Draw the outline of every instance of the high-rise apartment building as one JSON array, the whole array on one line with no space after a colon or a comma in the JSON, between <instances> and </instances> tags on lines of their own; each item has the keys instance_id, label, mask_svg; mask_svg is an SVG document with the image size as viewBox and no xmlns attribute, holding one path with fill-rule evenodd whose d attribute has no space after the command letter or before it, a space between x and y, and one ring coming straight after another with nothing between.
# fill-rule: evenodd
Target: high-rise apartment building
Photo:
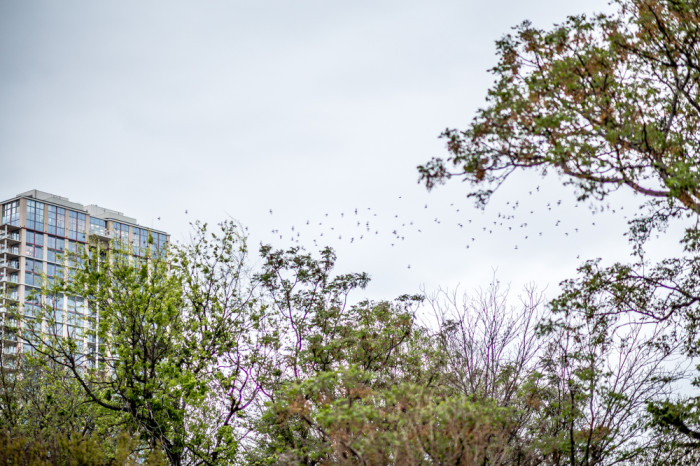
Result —
<instances>
[{"instance_id":1,"label":"high-rise apartment building","mask_svg":"<svg viewBox=\"0 0 700 466\"><path fill-rule=\"evenodd\" d=\"M67 198L35 190L18 195L1 203L0 233L0 318L5 321L7 308L20 309L25 326L31 324L39 302L37 296L43 280L50 281L65 275L67 265L63 256L68 252L76 252L86 247L89 238L98 239L108 248L114 240L129 245L135 257L145 254L148 249L150 235L153 240L153 246L160 249L168 242L168 235L164 232L138 225L136 219L127 217L123 213L93 205L84 205L69 201ZM85 355L95 354L95 333L85 331L96 324L95 319L86 319L91 313L94 318L94 312L80 296L60 296L52 303L55 319L55 331L62 335L81 336ZM22 346L22 342L10 333L3 332L3 350L6 355L30 349ZM87 358L91 366L95 362Z\"/></svg>"}]
</instances>

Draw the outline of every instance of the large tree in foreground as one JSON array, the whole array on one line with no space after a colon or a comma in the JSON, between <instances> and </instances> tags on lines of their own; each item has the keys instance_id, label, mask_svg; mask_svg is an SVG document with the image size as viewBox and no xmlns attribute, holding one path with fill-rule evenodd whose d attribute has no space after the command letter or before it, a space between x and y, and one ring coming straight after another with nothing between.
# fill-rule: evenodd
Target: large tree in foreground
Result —
<instances>
[{"instance_id":1,"label":"large tree in foreground","mask_svg":"<svg viewBox=\"0 0 700 466\"><path fill-rule=\"evenodd\" d=\"M118 244L105 251L101 243L91 244L86 250L67 256L67 278L47 283L42 290L42 305L36 312L34 324L27 320L18 335L44 365L57 368L77 394L78 406L94 408L87 412L111 413L112 422L141 443L136 446L149 451L163 450L171 464L224 464L232 462L236 454L244 411L260 390L254 381L266 354L259 339L261 309L256 303L245 266L246 248L244 239L235 224L223 223L219 232L210 235L205 225L196 225L191 243L168 251L149 250L141 257L134 256L133 251ZM81 436L79 429L70 429L68 435ZM83 319L83 306L88 306L88 317ZM68 300L68 313L63 310L64 298Z\"/></svg>"},{"instance_id":2,"label":"large tree in foreground","mask_svg":"<svg viewBox=\"0 0 700 466\"><path fill-rule=\"evenodd\" d=\"M629 189L646 198L646 210L630 223L630 236L635 250L632 263L605 267L593 260L580 268L578 278L565 282L562 295L553 303L554 317L549 332L567 331L577 321L595 329L634 328L639 325L652 326L650 346L667 355L679 346L688 359L700 353L700 231L697 226L700 219L700 2L696 0L617 0L617 13L574 17L546 32L524 23L498 43L499 62L492 71L497 79L487 98L487 103L465 130L448 129L443 133L450 155L445 159L436 158L419 168L420 179L429 189L456 176L470 183L472 195L483 208L496 188L517 170L555 172L574 188L580 200L601 201L617 189ZM653 397L647 400L650 423L667 441L658 447L669 455L663 461L688 461L700 447L700 399L693 397L669 399L663 402ZM686 226L682 254L651 265L645 258L644 247L652 231L663 228L672 219L684 219Z\"/></svg>"}]
</instances>

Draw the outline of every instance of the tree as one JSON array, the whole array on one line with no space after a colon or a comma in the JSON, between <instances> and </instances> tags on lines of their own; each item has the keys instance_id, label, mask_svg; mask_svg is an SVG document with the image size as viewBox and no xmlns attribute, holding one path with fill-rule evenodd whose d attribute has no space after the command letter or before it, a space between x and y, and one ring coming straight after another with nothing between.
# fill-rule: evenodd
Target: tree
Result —
<instances>
[{"instance_id":1,"label":"tree","mask_svg":"<svg viewBox=\"0 0 700 466\"><path fill-rule=\"evenodd\" d=\"M509 291L494 276L487 290L480 290L472 295L464 293L461 297L457 290L442 289L427 298L439 329L436 336L446 359L446 382L456 391L477 400L492 400L500 405L506 406L517 402L518 392L536 369L540 353L539 348L547 342L538 339L537 327L542 317L544 296L531 286L527 287L520 299L520 306L516 308L509 301Z\"/></svg>"},{"instance_id":2,"label":"tree","mask_svg":"<svg viewBox=\"0 0 700 466\"><path fill-rule=\"evenodd\" d=\"M314 377L291 386L275 405L274 416L277 422L294 422L306 428L307 437L298 436L293 443L278 449L274 464L456 464L460 465L483 464L512 464L518 458L511 438L517 422L516 410L497 406L489 400L475 401L464 395L446 393L439 388L405 383L384 387L373 383L377 374L351 367L339 370L321 373Z\"/></svg>"},{"instance_id":3,"label":"tree","mask_svg":"<svg viewBox=\"0 0 700 466\"><path fill-rule=\"evenodd\" d=\"M496 187L517 169L555 170L577 189L581 199L593 196L600 199L622 186L627 186L636 192L700 214L700 180L698 151L700 128L700 4L691 0L618 0L619 12L615 15L575 16L550 31L537 30L526 22L497 43L500 61L492 71L497 77L496 85L488 92L487 107L480 110L467 131L449 130L443 132L451 156L445 161L438 158L419 168L421 179L429 188L454 176L462 176L476 186L486 186L471 194L484 203Z\"/></svg>"},{"instance_id":4,"label":"tree","mask_svg":"<svg viewBox=\"0 0 700 466\"><path fill-rule=\"evenodd\" d=\"M500 410L501 414L507 414L508 422L501 427L506 430L499 433L501 461L522 464L538 463L539 455L530 432L537 423L540 398L544 390L539 382L540 374L540 363L544 355L542 348L547 346L549 338L538 335L537 329L542 320L544 296L531 285L524 289L516 306L509 299L509 290L494 275L487 289L459 295L458 290L441 289L427 298L438 326L435 337L445 360L443 383L448 387L454 401L463 397L479 406L489 405Z\"/></svg>"},{"instance_id":5,"label":"tree","mask_svg":"<svg viewBox=\"0 0 700 466\"><path fill-rule=\"evenodd\" d=\"M171 464L228 464L238 461L274 461L280 450L322 455L328 445L314 420L311 425L296 417L279 423L276 416L297 385L346 371L358 371L369 376L364 382L374 390L386 389L397 383L415 383L428 387L439 377L439 358L432 357L428 335L415 325L413 310L421 297L404 295L393 303L361 301L350 306L348 296L352 290L364 287L369 279L366 274L332 275L336 254L329 248L322 250L319 260L299 249L280 251L262 245L263 266L253 275L246 262L247 246L237 225L226 221L216 233L197 223L191 242L165 251L146 250L139 256L122 244L93 243L66 258L66 276L53 281L46 280L40 295L28 299L37 306L32 319L13 316L24 323L13 329L43 368L51 368L37 376L38 383L24 383L24 387L57 387L59 382L73 389L55 405L75 426L61 430L53 426L51 432L75 437L80 416L70 410L73 402L88 414L105 416L118 429L110 431L115 443L123 431L131 440L132 454L143 459L162 450ZM13 381L28 382L32 375L27 366L17 367ZM9 386L2 394L9 401L19 390Z\"/></svg>"},{"instance_id":6,"label":"tree","mask_svg":"<svg viewBox=\"0 0 700 466\"><path fill-rule=\"evenodd\" d=\"M102 243L93 243L83 251L69 257L66 278L44 286L42 304L34 325L25 325L20 335L39 357L60 368L80 389L83 402L120 417L128 433L142 440L143 446L152 451L162 449L172 464L191 462L210 464L230 462L236 455L242 413L257 393L250 374L258 368L261 356L250 347L256 344L256 323L260 316L245 266L246 245L236 226L230 222L222 224L219 234L209 234L206 225L196 225L192 243L166 251L155 251L152 246L139 257L123 245L115 244L105 251ZM72 306L87 306L89 318L81 321L82 312L72 314ZM64 317L62 299L69 300L68 312Z\"/></svg>"},{"instance_id":7,"label":"tree","mask_svg":"<svg viewBox=\"0 0 700 466\"><path fill-rule=\"evenodd\" d=\"M135 464L144 459L137 452L140 441L122 430L124 419L100 407L86 402L82 389L66 369L25 351L11 355L12 359L4 357L0 366L0 462L7 464ZM158 451L146 458L148 464L165 464L165 458L158 462Z\"/></svg>"},{"instance_id":8,"label":"tree","mask_svg":"<svg viewBox=\"0 0 700 466\"><path fill-rule=\"evenodd\" d=\"M429 189L453 177L461 177L474 188L470 193L483 208L494 191L516 170L554 171L573 187L579 199L601 204L609 194L624 187L646 198L646 210L629 224L634 262L604 267L594 261L579 268L579 278L565 283L564 292L553 304L553 311L565 319L559 328L580 327L582 319L604 339L616 319L626 320L630 329L653 325L649 346L664 355L679 347L689 359L700 352L698 333L700 317L700 112L700 3L696 0L617 0L618 12L591 17L574 16L547 32L524 23L497 43L499 62L492 70L497 81L488 93L487 106L479 111L467 130L448 129L443 133L450 156L445 160L437 158L419 167L420 179ZM700 424L696 414L700 401L696 396L664 400L653 396L641 401L649 404L650 424L678 443L667 451L677 451L694 456L700 447ZM645 258L645 245L652 232L663 228L673 219L687 219L682 254L651 265Z\"/></svg>"},{"instance_id":9,"label":"tree","mask_svg":"<svg viewBox=\"0 0 700 466\"><path fill-rule=\"evenodd\" d=\"M421 329L416 327L413 311L422 298L415 296L402 296L394 302L372 302L364 300L350 305L350 293L366 286L370 278L364 273L333 275L336 255L329 247L321 250L318 259L299 248L278 251L266 245L260 248L264 263L256 278L267 306L268 328L273 332L266 337L274 346L273 366L261 383L267 399L265 404L260 403L261 417L247 459L249 463L274 463L288 461L295 464L314 464L349 455L357 460L357 453L351 453L359 432L347 426L327 425L316 416L329 405L361 392L380 391L396 384L409 381L430 385L438 372L437 364L430 357L430 344ZM334 453L339 438L335 434L335 428L344 429L344 449L337 458ZM300 404L308 407L309 411L296 409Z\"/></svg>"},{"instance_id":10,"label":"tree","mask_svg":"<svg viewBox=\"0 0 700 466\"><path fill-rule=\"evenodd\" d=\"M262 270L256 277L270 308L279 349L280 360L276 362L279 372L278 383L303 380L320 372L331 371L345 365L354 364L367 371L381 372L387 384L406 375L402 365L406 356L402 351L413 336L415 328L414 309L423 299L418 295L403 295L394 302L374 302L360 300L350 305L350 293L367 285L370 277L365 273L353 273L333 276L336 256L332 249L324 247L318 260L298 247L286 251L276 250L269 246L261 246L261 254L264 260Z\"/></svg>"},{"instance_id":11,"label":"tree","mask_svg":"<svg viewBox=\"0 0 700 466\"><path fill-rule=\"evenodd\" d=\"M634 321L630 316L622 314L605 318L590 318L575 304L567 300L565 294L551 302L552 312L548 320L539 326L547 341L540 364L541 377L539 389L532 392L537 398L538 412L528 427L535 436L543 457L556 464L564 463L586 465L632 462L657 445L653 436L649 435L645 410L650 402L663 399L672 393L672 383L682 375L671 359L678 347L658 345L659 338L667 332L667 325L659 324L653 328ZM580 300L588 307L587 311L597 313L597 307L607 304L596 295L589 295Z\"/></svg>"}]
</instances>

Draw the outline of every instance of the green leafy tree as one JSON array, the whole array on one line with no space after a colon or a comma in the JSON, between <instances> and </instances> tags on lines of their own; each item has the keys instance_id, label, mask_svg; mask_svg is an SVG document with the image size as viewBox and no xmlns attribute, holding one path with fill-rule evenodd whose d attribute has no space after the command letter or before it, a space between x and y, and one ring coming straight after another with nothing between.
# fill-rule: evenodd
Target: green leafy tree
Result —
<instances>
[{"instance_id":1,"label":"green leafy tree","mask_svg":"<svg viewBox=\"0 0 700 466\"><path fill-rule=\"evenodd\" d=\"M281 461L285 457L306 464L328 461L332 443L311 417L287 409L296 386L312 387L319 380L324 380L349 371L366 375L365 385L377 389L409 380L427 385L434 382L438 374L439 358L431 358L431 344L426 334L416 327L413 308L422 300L417 296L404 296L392 303L362 301L349 305L351 291L365 287L370 278L365 274L333 275L336 254L329 248L323 249L318 259L297 247L284 251L263 245L261 252L264 261L261 272L255 276L269 309L265 316L273 322L267 326L274 332L266 338L275 344L274 368L262 382L267 404L261 407L263 414L258 425L258 436L247 461L260 463ZM343 396L340 392L326 391L323 401L310 392L308 402L315 405Z\"/></svg>"},{"instance_id":2,"label":"green leafy tree","mask_svg":"<svg viewBox=\"0 0 700 466\"><path fill-rule=\"evenodd\" d=\"M333 276L336 255L331 248L321 250L319 260L297 248L286 251L276 250L264 245L260 251L264 261L261 272L256 277L267 300L280 346L279 381L298 381L320 372L335 370L343 365L354 364L367 371L377 371L380 366L389 382L392 377L404 377L402 365L406 355L401 352L414 333L415 327L414 310L423 298L417 295L404 295L393 303L361 301L350 305L350 293L367 285L370 277L364 273L355 273Z\"/></svg>"},{"instance_id":3,"label":"green leafy tree","mask_svg":"<svg viewBox=\"0 0 700 466\"><path fill-rule=\"evenodd\" d=\"M92 461L105 464L135 460L134 450L138 448L137 442L122 431L123 418L99 407L86 403L81 388L64 368L26 353L12 354L12 365L8 358L4 358L0 370L0 462L7 464L84 464Z\"/></svg>"},{"instance_id":4,"label":"green leafy tree","mask_svg":"<svg viewBox=\"0 0 700 466\"><path fill-rule=\"evenodd\" d=\"M535 464L542 459L530 434L532 422L540 419L534 413L541 407L532 401L541 390L536 384L538 357L535 327L539 320L539 295L532 290L524 297L522 309L507 309L507 293L495 282L487 291L459 303L455 294L444 291L427 298L439 326L413 324L413 330L406 328L402 343L389 358L385 357L402 319L411 322L401 308L384 303L369 308L365 302L350 308L342 321L343 335L351 337L337 341L348 350L334 365L283 386L263 418L272 438L267 451L273 451L268 460L286 464ZM256 462L265 463L259 456Z\"/></svg>"},{"instance_id":5,"label":"green leafy tree","mask_svg":"<svg viewBox=\"0 0 700 466\"><path fill-rule=\"evenodd\" d=\"M490 401L476 401L459 394L450 395L435 387L402 383L388 387L375 383L376 374L351 367L346 369L321 373L307 380L289 386L271 413L278 422L292 422L303 425L316 442L310 443L308 438L299 437L294 444L285 445L275 457L276 464L456 464L461 465L484 464L511 464L517 461L511 438L516 429L517 417L514 409L499 407ZM520 464L528 464L523 457Z\"/></svg>"},{"instance_id":6,"label":"green leafy tree","mask_svg":"<svg viewBox=\"0 0 700 466\"><path fill-rule=\"evenodd\" d=\"M113 413L123 420L125 431L137 438L151 451L162 450L172 464L191 463L219 464L232 461L236 454L242 413L256 394L250 375L259 364L250 345L255 345L255 328L259 315L245 267L246 245L235 224L225 222L217 234L209 234L205 225L196 225L192 243L169 251L142 250L143 257L135 256L131 250L115 243L105 251L102 243L96 243L68 258L67 277L43 288L43 306L34 325L25 326L20 335L37 355L49 363L60 367L81 390L83 402ZM63 297L87 304L90 317L83 323L61 310ZM98 343L93 351L89 341Z\"/></svg>"}]
</instances>

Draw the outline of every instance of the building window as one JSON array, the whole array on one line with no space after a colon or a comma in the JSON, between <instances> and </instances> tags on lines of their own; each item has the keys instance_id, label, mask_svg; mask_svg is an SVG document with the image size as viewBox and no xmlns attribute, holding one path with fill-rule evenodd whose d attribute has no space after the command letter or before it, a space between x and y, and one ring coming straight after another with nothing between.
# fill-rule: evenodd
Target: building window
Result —
<instances>
[{"instance_id":1,"label":"building window","mask_svg":"<svg viewBox=\"0 0 700 466\"><path fill-rule=\"evenodd\" d=\"M40 303L41 297L39 288L30 288L28 287L25 292L25 300L23 308L24 317L29 319L34 317L39 314L40 308Z\"/></svg>"},{"instance_id":2,"label":"building window","mask_svg":"<svg viewBox=\"0 0 700 466\"><path fill-rule=\"evenodd\" d=\"M129 239L129 227L128 225L116 222L113 222L112 226L114 242L117 247L124 247L128 245Z\"/></svg>"},{"instance_id":3,"label":"building window","mask_svg":"<svg viewBox=\"0 0 700 466\"><path fill-rule=\"evenodd\" d=\"M44 210L45 206L44 203L38 202L31 200L27 200L27 212L26 227L29 229L44 232Z\"/></svg>"},{"instance_id":4,"label":"building window","mask_svg":"<svg viewBox=\"0 0 700 466\"><path fill-rule=\"evenodd\" d=\"M90 234L95 234L103 236L106 236L107 232L107 221L97 218L91 217L90 220Z\"/></svg>"},{"instance_id":5,"label":"building window","mask_svg":"<svg viewBox=\"0 0 700 466\"><path fill-rule=\"evenodd\" d=\"M69 296L67 299L68 309L67 307L66 321L68 325L68 336L82 341L83 336L84 314L83 299L79 297L73 297Z\"/></svg>"},{"instance_id":6,"label":"building window","mask_svg":"<svg viewBox=\"0 0 700 466\"><path fill-rule=\"evenodd\" d=\"M53 327L48 327L53 330L55 336L63 336L64 309L64 295L54 294L52 295L48 295L46 299L47 308L52 310L53 318Z\"/></svg>"},{"instance_id":7,"label":"building window","mask_svg":"<svg viewBox=\"0 0 700 466\"><path fill-rule=\"evenodd\" d=\"M24 344L24 351L32 352L33 350L32 345L37 345L40 343L42 330L42 323L36 319L30 318L26 318L23 323L23 336L25 340L29 340L30 341ZM37 309L38 305L34 308Z\"/></svg>"},{"instance_id":8,"label":"building window","mask_svg":"<svg viewBox=\"0 0 700 466\"><path fill-rule=\"evenodd\" d=\"M2 212L2 223L17 226L19 226L19 200L18 200L3 205Z\"/></svg>"},{"instance_id":9,"label":"building window","mask_svg":"<svg viewBox=\"0 0 700 466\"><path fill-rule=\"evenodd\" d=\"M73 211L69 211L69 216L68 235L69 239L76 240L82 242L86 242L86 214Z\"/></svg>"},{"instance_id":10,"label":"building window","mask_svg":"<svg viewBox=\"0 0 700 466\"><path fill-rule=\"evenodd\" d=\"M43 272L43 262L26 258L25 261L25 286L35 286L39 287L43 285L42 284L41 276Z\"/></svg>"},{"instance_id":11,"label":"building window","mask_svg":"<svg viewBox=\"0 0 700 466\"><path fill-rule=\"evenodd\" d=\"M60 281L64 279L64 270L62 266L54 264L49 263L47 266L47 274L46 272L47 277L48 287L53 286L57 280Z\"/></svg>"},{"instance_id":12,"label":"building window","mask_svg":"<svg viewBox=\"0 0 700 466\"><path fill-rule=\"evenodd\" d=\"M44 236L42 233L36 233L31 231L27 231L26 234L25 250L25 254L30 257L41 260L43 260L43 256Z\"/></svg>"},{"instance_id":13,"label":"building window","mask_svg":"<svg viewBox=\"0 0 700 466\"><path fill-rule=\"evenodd\" d=\"M152 232L153 242L154 255L158 257L163 257L165 253L166 249L167 241L167 235L162 233Z\"/></svg>"},{"instance_id":14,"label":"building window","mask_svg":"<svg viewBox=\"0 0 700 466\"><path fill-rule=\"evenodd\" d=\"M63 262L63 256L65 249L65 241L63 238L59 238L51 236L48 236L47 245L47 261L56 263Z\"/></svg>"},{"instance_id":15,"label":"building window","mask_svg":"<svg viewBox=\"0 0 700 466\"><path fill-rule=\"evenodd\" d=\"M65 237L66 213L66 209L50 205L48 207L48 233L54 235Z\"/></svg>"},{"instance_id":16,"label":"building window","mask_svg":"<svg viewBox=\"0 0 700 466\"><path fill-rule=\"evenodd\" d=\"M7 277L7 280L12 283L18 284L19 282L19 277L17 273L2 273L1 275L0 273L0 278L4 278Z\"/></svg>"},{"instance_id":17,"label":"building window","mask_svg":"<svg viewBox=\"0 0 700 466\"><path fill-rule=\"evenodd\" d=\"M49 309L54 309L57 313L60 309L62 316L62 312L64 305L64 296L60 294L52 294L47 296L46 300L46 304Z\"/></svg>"},{"instance_id":18,"label":"building window","mask_svg":"<svg viewBox=\"0 0 700 466\"><path fill-rule=\"evenodd\" d=\"M67 264L71 267L77 267L83 265L83 257L85 250L85 245L74 241L68 241L66 245L68 254L67 255Z\"/></svg>"},{"instance_id":19,"label":"building window","mask_svg":"<svg viewBox=\"0 0 700 466\"><path fill-rule=\"evenodd\" d=\"M73 282L75 276L77 271L75 270L79 267L83 265L83 258L82 253L81 244L73 241L68 241L66 244L66 256L65 264L67 267L67 276L66 278L68 282Z\"/></svg>"},{"instance_id":20,"label":"building window","mask_svg":"<svg viewBox=\"0 0 700 466\"><path fill-rule=\"evenodd\" d=\"M132 227L132 241L133 255L140 256L146 253L148 246L148 238L149 232L145 229L140 228L136 227Z\"/></svg>"}]
</instances>

